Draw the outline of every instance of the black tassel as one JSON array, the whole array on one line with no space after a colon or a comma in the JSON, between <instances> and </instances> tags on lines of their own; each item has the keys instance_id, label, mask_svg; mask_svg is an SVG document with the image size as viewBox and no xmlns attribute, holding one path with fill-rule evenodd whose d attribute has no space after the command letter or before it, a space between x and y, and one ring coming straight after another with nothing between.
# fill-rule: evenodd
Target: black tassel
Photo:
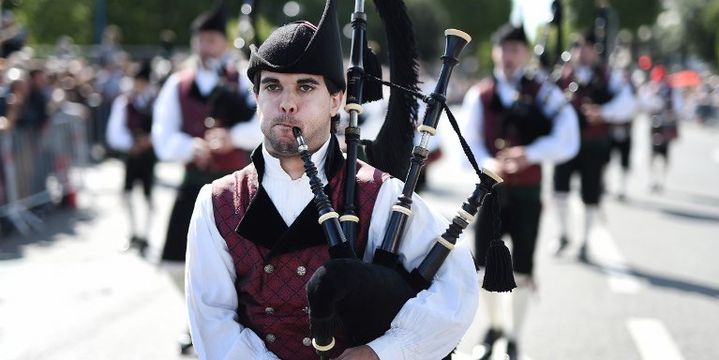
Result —
<instances>
[{"instance_id":1,"label":"black tassel","mask_svg":"<svg viewBox=\"0 0 719 360\"><path fill-rule=\"evenodd\" d=\"M492 224L492 240L487 251L486 260L485 274L482 287L486 290L492 292L507 292L517 287L513 274L512 258L508 249L502 240L501 222L499 200L497 194L493 192L485 196L485 201L491 201L491 214L493 219Z\"/></svg>"},{"instance_id":2,"label":"black tassel","mask_svg":"<svg viewBox=\"0 0 719 360\"><path fill-rule=\"evenodd\" d=\"M486 290L492 292L507 292L517 287L515 281L513 274L512 259L509 250L502 240L493 240L487 252L485 274L482 287Z\"/></svg>"}]
</instances>

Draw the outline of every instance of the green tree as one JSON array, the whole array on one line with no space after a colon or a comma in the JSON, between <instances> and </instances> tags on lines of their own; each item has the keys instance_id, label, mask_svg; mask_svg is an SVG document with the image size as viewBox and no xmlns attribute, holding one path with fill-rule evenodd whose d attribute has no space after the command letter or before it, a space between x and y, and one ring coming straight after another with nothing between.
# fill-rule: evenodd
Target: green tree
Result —
<instances>
[{"instance_id":1,"label":"green tree","mask_svg":"<svg viewBox=\"0 0 719 360\"><path fill-rule=\"evenodd\" d=\"M72 36L77 43L89 43L92 38L92 17L94 0L31 0L11 2L9 8L14 8L18 21L28 28L31 42L36 43L53 44L59 36L66 34Z\"/></svg>"},{"instance_id":2,"label":"green tree","mask_svg":"<svg viewBox=\"0 0 719 360\"><path fill-rule=\"evenodd\" d=\"M489 35L501 24L507 21L510 9L510 1L480 0L465 1L453 0L405 0L414 23L419 53L422 60L437 61L444 43L443 32L445 28L458 28L470 34L474 40L465 52L465 56L478 55L483 63L488 64ZM164 29L173 30L177 35L177 44L189 44L191 22L197 14L211 7L214 0L106 0L107 23L116 25L122 30L122 43L130 45L157 45L160 31ZM20 21L28 26L33 44L53 44L60 35L69 35L79 44L92 44L93 22L96 0L13 0L4 3L15 10ZM314 22L319 20L324 6L325 0L300 0L300 12L294 17L287 17L282 10L288 0L259 0L257 12L258 36L262 40L276 27L297 19L307 19ZM373 1L367 0L365 6L368 17L368 37L378 42L380 54L384 45L384 30L374 7ZM343 0L338 2L338 11L341 27L349 23L354 6L353 1ZM242 1L226 0L230 17L233 21L239 13ZM349 53L349 40L345 39L345 51ZM234 38L235 34L231 29L230 36Z\"/></svg>"},{"instance_id":3,"label":"green tree","mask_svg":"<svg viewBox=\"0 0 719 360\"><path fill-rule=\"evenodd\" d=\"M635 30L640 26L654 23L658 14L661 10L661 0L616 0L614 1L607 1L610 5L617 12L621 28ZM572 29L583 29L587 28L593 24L596 12L596 0L562 0L565 7L569 24Z\"/></svg>"}]
</instances>

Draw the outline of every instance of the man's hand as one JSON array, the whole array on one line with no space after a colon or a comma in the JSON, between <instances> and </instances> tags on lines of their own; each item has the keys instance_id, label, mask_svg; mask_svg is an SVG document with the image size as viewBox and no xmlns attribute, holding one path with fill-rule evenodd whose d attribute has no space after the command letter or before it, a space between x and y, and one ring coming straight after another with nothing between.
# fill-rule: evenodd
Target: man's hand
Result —
<instances>
[{"instance_id":1,"label":"man's hand","mask_svg":"<svg viewBox=\"0 0 719 360\"><path fill-rule=\"evenodd\" d=\"M497 154L497 158L501 164L503 172L509 174L514 174L522 171L530 165L526 157L525 148L522 146L514 146L501 151Z\"/></svg>"},{"instance_id":2,"label":"man's hand","mask_svg":"<svg viewBox=\"0 0 719 360\"><path fill-rule=\"evenodd\" d=\"M214 128L208 130L205 134L205 139L209 145L210 151L223 154L232 151L234 147L229 131L225 128Z\"/></svg>"},{"instance_id":3,"label":"man's hand","mask_svg":"<svg viewBox=\"0 0 719 360\"><path fill-rule=\"evenodd\" d=\"M193 159L192 161L198 168L203 169L207 168L211 157L210 149L208 143L204 139L200 138L193 138Z\"/></svg>"},{"instance_id":4,"label":"man's hand","mask_svg":"<svg viewBox=\"0 0 719 360\"><path fill-rule=\"evenodd\" d=\"M498 159L494 158L490 158L490 159L486 161L483 165L483 167L487 168L488 170L501 177L504 176L504 171L503 167L501 163Z\"/></svg>"},{"instance_id":5,"label":"man's hand","mask_svg":"<svg viewBox=\"0 0 719 360\"><path fill-rule=\"evenodd\" d=\"M133 146L130 150L130 154L133 156L136 156L146 151L152 147L152 143L150 137L146 135L138 135L134 140Z\"/></svg>"},{"instance_id":6,"label":"man's hand","mask_svg":"<svg viewBox=\"0 0 719 360\"><path fill-rule=\"evenodd\" d=\"M603 119L600 105L588 103L582 105L581 110L588 122L592 124L595 124L603 122Z\"/></svg>"},{"instance_id":7,"label":"man's hand","mask_svg":"<svg viewBox=\"0 0 719 360\"><path fill-rule=\"evenodd\" d=\"M370 346L366 345L360 346L346 349L340 356L334 360L380 360L378 356Z\"/></svg>"}]
</instances>

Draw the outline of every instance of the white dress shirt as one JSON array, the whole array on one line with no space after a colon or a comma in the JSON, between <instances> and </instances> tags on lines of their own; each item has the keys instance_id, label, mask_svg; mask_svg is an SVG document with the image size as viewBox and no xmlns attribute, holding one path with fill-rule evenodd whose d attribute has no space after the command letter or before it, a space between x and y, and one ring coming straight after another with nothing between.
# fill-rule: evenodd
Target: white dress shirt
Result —
<instances>
[{"instance_id":1,"label":"white dress shirt","mask_svg":"<svg viewBox=\"0 0 719 360\"><path fill-rule=\"evenodd\" d=\"M625 76L619 71L612 71L609 76L608 89L613 96L612 100L602 105L602 116L605 122L615 124L621 124L630 122L633 118L637 109L636 100L630 85L626 80ZM592 80L594 72L590 67L584 66L578 66L575 70L575 78L581 83L587 83Z\"/></svg>"},{"instance_id":2,"label":"white dress shirt","mask_svg":"<svg viewBox=\"0 0 719 360\"><path fill-rule=\"evenodd\" d=\"M659 84L650 81L639 88L637 99L638 99L638 106L639 110L651 114L658 113L666 109L666 100L658 93ZM680 90L673 89L671 94L672 102L672 110L679 115L682 111L683 101Z\"/></svg>"},{"instance_id":3,"label":"white dress shirt","mask_svg":"<svg viewBox=\"0 0 719 360\"><path fill-rule=\"evenodd\" d=\"M193 158L192 136L181 131L182 121L178 86L180 78L178 73L174 73L167 79L158 96L154 106L153 117L152 138L155 151L159 159L163 161L175 161L185 163L190 162ZM258 118L256 114L250 121L237 123L230 130L230 136L235 147L247 150L253 149L260 144L262 137ZM219 78L217 72L198 66L195 77L198 88L203 95L208 95L217 84ZM241 73L239 77L238 91L242 92L251 91L245 75ZM250 94L248 98L248 106L254 106L254 99Z\"/></svg>"},{"instance_id":4,"label":"white dress shirt","mask_svg":"<svg viewBox=\"0 0 719 360\"><path fill-rule=\"evenodd\" d=\"M544 115L554 120L550 134L538 138L530 144L525 146L526 158L531 165L547 161L558 163L568 160L578 153L580 141L578 119L574 110L571 105L567 104L566 99L560 89L554 84L544 81L537 95L537 102ZM479 86L475 86L468 91L463 100L462 111L463 115L458 118L463 135L470 146L480 166L485 165L492 158L484 142L484 118ZM495 89L503 106L509 107L516 97L519 87L519 81L523 75L523 71L517 72L509 82L502 71L495 71Z\"/></svg>"},{"instance_id":5,"label":"white dress shirt","mask_svg":"<svg viewBox=\"0 0 719 360\"><path fill-rule=\"evenodd\" d=\"M237 322L238 299L235 287L236 272L225 241L218 232L214 219L211 185L205 185L199 194L189 228L186 267L186 297L194 346L201 359L277 359L255 332ZM456 248L452 251L436 276L430 288L421 292L405 304L391 323L391 327L384 335L367 344L384 360L435 360L447 355L457 344L472 322L477 307L479 287L478 280L468 245L465 241L460 241ZM439 235L447 228L449 222L428 207L422 199L414 194L412 209L400 248L400 259L407 269L412 270L418 266ZM264 151L265 167L262 185L288 225L292 223L313 197L307 176L294 180L285 174L277 160ZM381 244L392 206L402 192L403 182L390 177L381 187L373 210L364 261L370 261L375 249ZM314 155L320 177L326 181L323 164L328 143Z\"/></svg>"},{"instance_id":6,"label":"white dress shirt","mask_svg":"<svg viewBox=\"0 0 719 360\"><path fill-rule=\"evenodd\" d=\"M106 132L106 138L109 146L116 151L125 152L129 152L134 142L132 135L127 125L127 101L128 99L126 95L119 95L113 102Z\"/></svg>"}]
</instances>

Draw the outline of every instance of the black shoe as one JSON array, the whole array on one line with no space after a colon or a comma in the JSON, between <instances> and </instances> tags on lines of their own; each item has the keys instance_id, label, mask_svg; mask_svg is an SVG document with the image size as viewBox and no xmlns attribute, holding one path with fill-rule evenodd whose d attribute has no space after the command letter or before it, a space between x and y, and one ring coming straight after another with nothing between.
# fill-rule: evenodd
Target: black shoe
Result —
<instances>
[{"instance_id":1,"label":"black shoe","mask_svg":"<svg viewBox=\"0 0 719 360\"><path fill-rule=\"evenodd\" d=\"M502 331L490 328L485 335L481 345L480 345L483 349L483 353L479 356L478 360L489 360L492 355L492 350L495 342L503 336Z\"/></svg>"},{"instance_id":2,"label":"black shoe","mask_svg":"<svg viewBox=\"0 0 719 360\"><path fill-rule=\"evenodd\" d=\"M182 335L179 341L180 353L183 355L188 355L192 353L193 349L193 345L191 337L188 330L188 332L187 333Z\"/></svg>"},{"instance_id":3,"label":"black shoe","mask_svg":"<svg viewBox=\"0 0 719 360\"><path fill-rule=\"evenodd\" d=\"M517 345L515 341L508 341L506 350L507 358L509 360L518 360L519 358L518 352Z\"/></svg>"},{"instance_id":4,"label":"black shoe","mask_svg":"<svg viewBox=\"0 0 719 360\"><path fill-rule=\"evenodd\" d=\"M131 241L131 247L137 248L139 253L142 257L145 257L149 246L149 244L147 240L143 238L137 237L133 237Z\"/></svg>"},{"instance_id":5,"label":"black shoe","mask_svg":"<svg viewBox=\"0 0 719 360\"><path fill-rule=\"evenodd\" d=\"M578 260L583 263L589 263L588 252L586 241L580 248L580 250L578 256Z\"/></svg>"},{"instance_id":6,"label":"black shoe","mask_svg":"<svg viewBox=\"0 0 719 360\"><path fill-rule=\"evenodd\" d=\"M569 241L567 237L565 236L561 236L559 240L558 246L555 252L555 256L560 256L566 249L569 245Z\"/></svg>"}]
</instances>

